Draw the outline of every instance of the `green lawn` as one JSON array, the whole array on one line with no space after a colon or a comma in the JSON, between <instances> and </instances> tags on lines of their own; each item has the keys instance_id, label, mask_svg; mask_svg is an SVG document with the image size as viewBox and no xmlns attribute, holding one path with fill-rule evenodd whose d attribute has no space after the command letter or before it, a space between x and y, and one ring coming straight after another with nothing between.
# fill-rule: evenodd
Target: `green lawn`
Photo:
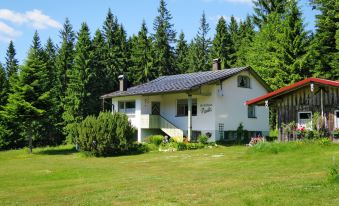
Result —
<instances>
[{"instance_id":1,"label":"green lawn","mask_svg":"<svg viewBox=\"0 0 339 206\"><path fill-rule=\"evenodd\" d=\"M0 152L0 205L129 205L304 205L339 205L339 183L328 183L327 178L328 169L335 157L339 162L339 145L323 146L313 145L293 151L287 151L276 154L254 152L249 148L240 146L224 147L191 151L160 153L154 152L140 155L103 158L90 158L74 152L70 147L62 147L51 149L36 149L32 155L23 150Z\"/></svg>"}]
</instances>

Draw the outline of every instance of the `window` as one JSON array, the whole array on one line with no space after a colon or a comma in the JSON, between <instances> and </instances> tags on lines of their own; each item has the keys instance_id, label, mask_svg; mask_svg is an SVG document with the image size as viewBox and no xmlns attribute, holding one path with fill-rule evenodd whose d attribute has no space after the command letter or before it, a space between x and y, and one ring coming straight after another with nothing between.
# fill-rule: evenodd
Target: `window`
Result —
<instances>
[{"instance_id":1,"label":"window","mask_svg":"<svg viewBox=\"0 0 339 206\"><path fill-rule=\"evenodd\" d=\"M219 138L220 140L224 139L224 124L223 123L219 123L218 127L219 126L218 130L219 128Z\"/></svg>"},{"instance_id":2,"label":"window","mask_svg":"<svg viewBox=\"0 0 339 206\"><path fill-rule=\"evenodd\" d=\"M188 116L188 100L186 99L179 99L181 100L177 100L177 116ZM197 99L192 99L192 116L196 116L197 114Z\"/></svg>"},{"instance_id":3,"label":"window","mask_svg":"<svg viewBox=\"0 0 339 206\"><path fill-rule=\"evenodd\" d=\"M255 106L248 106L248 118L256 118L256 113Z\"/></svg>"},{"instance_id":4,"label":"window","mask_svg":"<svg viewBox=\"0 0 339 206\"><path fill-rule=\"evenodd\" d=\"M298 127L303 127L307 129L312 129L312 112L299 112L298 115Z\"/></svg>"},{"instance_id":5,"label":"window","mask_svg":"<svg viewBox=\"0 0 339 206\"><path fill-rule=\"evenodd\" d=\"M250 78L247 76L240 76L242 75L238 76L238 87L246 88L250 88Z\"/></svg>"},{"instance_id":6,"label":"window","mask_svg":"<svg viewBox=\"0 0 339 206\"><path fill-rule=\"evenodd\" d=\"M118 112L129 114L134 114L135 112L135 101L122 101L120 102L119 100L118 105Z\"/></svg>"},{"instance_id":7,"label":"window","mask_svg":"<svg viewBox=\"0 0 339 206\"><path fill-rule=\"evenodd\" d=\"M339 110L336 110L335 113L334 117L335 119L335 128L339 128Z\"/></svg>"}]
</instances>

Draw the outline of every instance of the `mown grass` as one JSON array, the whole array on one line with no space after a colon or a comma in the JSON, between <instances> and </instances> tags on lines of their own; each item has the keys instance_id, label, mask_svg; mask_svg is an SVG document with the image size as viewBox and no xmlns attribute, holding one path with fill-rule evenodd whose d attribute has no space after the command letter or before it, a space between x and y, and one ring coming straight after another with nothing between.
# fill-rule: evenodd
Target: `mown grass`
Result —
<instances>
[{"instance_id":1,"label":"mown grass","mask_svg":"<svg viewBox=\"0 0 339 206\"><path fill-rule=\"evenodd\" d=\"M103 158L86 157L69 146L50 148L35 149L33 154L28 154L26 150L0 152L0 205L7 205L339 205L339 184L328 182L327 177L329 169L333 164L334 159L339 160L339 145L307 144L300 146L284 144L281 149L266 149L270 147L279 147L279 145L266 145L261 148L251 148L242 146L222 147L189 151L160 153L154 152L140 155Z\"/></svg>"}]
</instances>

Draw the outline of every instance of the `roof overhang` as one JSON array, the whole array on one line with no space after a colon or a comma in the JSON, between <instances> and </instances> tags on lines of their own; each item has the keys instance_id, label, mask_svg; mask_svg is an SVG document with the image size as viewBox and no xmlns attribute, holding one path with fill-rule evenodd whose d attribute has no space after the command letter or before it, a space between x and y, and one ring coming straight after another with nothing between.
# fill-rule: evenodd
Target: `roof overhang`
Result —
<instances>
[{"instance_id":1,"label":"roof overhang","mask_svg":"<svg viewBox=\"0 0 339 206\"><path fill-rule=\"evenodd\" d=\"M323 79L315 78L311 77L290 85L284 87L274 91L262 96L246 101L246 105L264 105L265 101L274 99L291 92L309 85L312 83L316 85L323 86L335 87L339 87L339 83L338 81L334 81Z\"/></svg>"}]
</instances>

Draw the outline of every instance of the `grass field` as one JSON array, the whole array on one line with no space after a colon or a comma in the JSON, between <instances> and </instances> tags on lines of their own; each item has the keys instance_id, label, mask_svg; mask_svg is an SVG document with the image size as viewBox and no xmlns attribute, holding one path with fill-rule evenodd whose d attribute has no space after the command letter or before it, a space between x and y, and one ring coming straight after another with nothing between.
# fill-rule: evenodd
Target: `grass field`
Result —
<instances>
[{"instance_id":1,"label":"grass field","mask_svg":"<svg viewBox=\"0 0 339 206\"><path fill-rule=\"evenodd\" d=\"M339 162L339 145L322 146L318 145L309 145L298 148L264 152L257 151L243 146L221 147L200 150L162 153L154 152L140 155L103 158L84 157L81 153L77 153L69 146L55 148L35 149L33 154L27 154L26 150L0 152L0 205L130 205L304 205L339 205L339 183L328 183L327 174L334 158Z\"/></svg>"}]
</instances>

